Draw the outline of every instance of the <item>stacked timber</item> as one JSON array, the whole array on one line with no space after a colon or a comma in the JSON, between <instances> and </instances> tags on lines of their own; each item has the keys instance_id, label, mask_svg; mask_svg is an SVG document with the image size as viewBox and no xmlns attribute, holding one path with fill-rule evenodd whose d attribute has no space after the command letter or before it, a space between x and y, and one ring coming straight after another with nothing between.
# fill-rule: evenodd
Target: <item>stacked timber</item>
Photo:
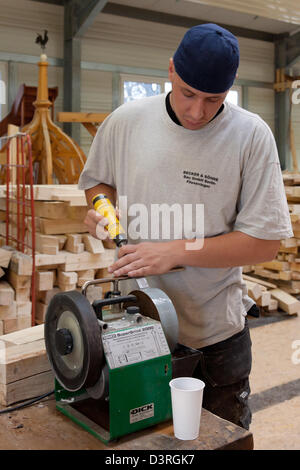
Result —
<instances>
[{"instance_id":1,"label":"stacked timber","mask_svg":"<svg viewBox=\"0 0 300 470\"><path fill-rule=\"evenodd\" d=\"M76 185L35 185L33 189L34 202L35 230L35 315L36 325L44 322L47 307L52 297L58 292L80 289L86 281L107 277L106 268L113 263L115 256L115 249L106 248L101 240L96 239L88 233L84 220L87 210L86 199L83 191L78 190ZM32 284L32 214L30 206L26 206L25 223L25 254L18 252L15 246L11 248L13 252L4 277L6 283L16 291L15 303L23 301L31 311L30 296L30 291ZM6 334L21 328L21 320L24 316L25 305L19 306L18 312L13 313L14 305L10 304L6 314L11 315L7 320L19 318L18 321L8 323L4 325L2 333ZM96 298L101 298L107 290L110 290L110 284L102 284L101 287L92 286L87 293L91 302ZM16 238L17 203L10 202L10 234ZM2 221L0 228L1 244L5 243L6 223ZM6 206L5 193L3 187L3 196L0 200L0 216ZM32 326L27 323L23 328ZM4 291L8 286L3 284ZM1 220L5 219L2 213Z\"/></svg>"},{"instance_id":2,"label":"stacked timber","mask_svg":"<svg viewBox=\"0 0 300 470\"><path fill-rule=\"evenodd\" d=\"M14 331L30 327L32 323L31 318L31 310L32 306L30 297L31 287L31 271L28 270L28 266L32 266L31 260L28 256L14 251L9 247L3 246L0 250L0 259L1 269L3 273L0 282L0 334L7 334Z\"/></svg>"},{"instance_id":3,"label":"stacked timber","mask_svg":"<svg viewBox=\"0 0 300 470\"><path fill-rule=\"evenodd\" d=\"M250 276L247 274L243 274L243 278L247 286L249 297L255 301L256 305L266 312L271 312L280 310L289 315L298 315L300 312L300 303L298 299L281 288L278 288L276 284L267 281L256 276Z\"/></svg>"},{"instance_id":4,"label":"stacked timber","mask_svg":"<svg viewBox=\"0 0 300 470\"><path fill-rule=\"evenodd\" d=\"M300 245L300 174L292 173L283 173L283 178L294 236L293 238L282 240L280 244L279 252L274 260L267 262L260 263L254 266L244 266L243 273L250 274L257 279L263 279L272 283L276 289L273 294L273 298L277 298L282 309L289 314L300 312L297 296L300 294L300 253L299 249Z\"/></svg>"},{"instance_id":5,"label":"stacked timber","mask_svg":"<svg viewBox=\"0 0 300 470\"><path fill-rule=\"evenodd\" d=\"M6 406L10 405L17 402L33 398L49 392L54 389L54 377L46 352L44 338L44 326L40 325L23 330L0 336L0 404Z\"/></svg>"}]
</instances>

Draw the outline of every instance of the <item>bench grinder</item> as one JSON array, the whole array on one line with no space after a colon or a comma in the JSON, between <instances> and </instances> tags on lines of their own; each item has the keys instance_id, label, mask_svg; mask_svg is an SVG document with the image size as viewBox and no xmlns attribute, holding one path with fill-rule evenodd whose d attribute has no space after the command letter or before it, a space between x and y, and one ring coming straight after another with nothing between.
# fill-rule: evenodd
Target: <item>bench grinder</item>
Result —
<instances>
[{"instance_id":1,"label":"bench grinder","mask_svg":"<svg viewBox=\"0 0 300 470\"><path fill-rule=\"evenodd\" d=\"M125 435L170 419L172 415L171 398L169 384L171 379L180 376L191 376L199 360L200 352L177 343L178 323L175 309L170 299L162 290L148 286L132 291L127 295L121 295L118 282L129 279L126 277L100 279L86 282L81 291L60 292L53 297L48 307L45 320L45 341L47 354L55 376L55 396L57 409L105 443ZM107 293L103 299L95 300L91 304L87 297L87 290L90 285L98 284L111 282L114 290Z\"/></svg>"}]
</instances>

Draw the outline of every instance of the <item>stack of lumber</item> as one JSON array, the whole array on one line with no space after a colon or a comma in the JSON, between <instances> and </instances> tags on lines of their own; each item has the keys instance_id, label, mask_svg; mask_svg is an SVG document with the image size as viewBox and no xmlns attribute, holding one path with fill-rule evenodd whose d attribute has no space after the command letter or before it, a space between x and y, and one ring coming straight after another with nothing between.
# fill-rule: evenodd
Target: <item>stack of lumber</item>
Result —
<instances>
[{"instance_id":1,"label":"stack of lumber","mask_svg":"<svg viewBox=\"0 0 300 470\"><path fill-rule=\"evenodd\" d=\"M47 307L52 297L58 292L80 289L86 281L107 277L106 268L113 263L115 256L115 249L106 248L101 240L97 240L88 233L84 220L87 210L87 206L84 191L78 190L76 185L34 185L33 190L34 196L35 226L36 230L35 239L35 295L36 299L35 310L36 323L40 324L44 322ZM31 251L32 243L32 216L30 207L26 205L26 245L25 254L14 251L5 276L5 281L19 293L15 301L25 301L25 295L30 293L32 270L32 255ZM88 288L88 296L91 301L95 298L100 298L112 287L103 283L100 287ZM10 206L11 221L10 233L16 237L16 230L17 204L11 201ZM3 334L20 329L21 320L4 327ZM5 193L5 188L0 187L0 216L6 206ZM0 245L5 243L6 224L0 221ZM12 304L10 303L9 314L14 316ZM29 188L26 187L26 198L29 198ZM32 326L28 324L22 328ZM21 317L21 312L16 316ZM3 214L0 219L4 219ZM26 301L30 300L29 296Z\"/></svg>"},{"instance_id":2,"label":"stack of lumber","mask_svg":"<svg viewBox=\"0 0 300 470\"><path fill-rule=\"evenodd\" d=\"M31 302L30 298L31 284L31 272L26 271L28 264L29 257L20 253L15 252L8 247L1 247L0 252L1 277L0 284L0 333L1 335L10 333L14 331L30 327L31 325Z\"/></svg>"},{"instance_id":3,"label":"stack of lumber","mask_svg":"<svg viewBox=\"0 0 300 470\"><path fill-rule=\"evenodd\" d=\"M44 326L40 325L20 331L0 336L0 404L6 406L10 405L14 403L36 397L54 390L54 377L46 352L44 338Z\"/></svg>"},{"instance_id":4,"label":"stack of lumber","mask_svg":"<svg viewBox=\"0 0 300 470\"><path fill-rule=\"evenodd\" d=\"M282 289L277 287L277 285L266 281L260 278L243 274L243 278L247 286L248 294L255 302L257 306L261 307L264 311L269 312L280 310L289 315L298 315L300 312L300 304L299 300Z\"/></svg>"},{"instance_id":5,"label":"stack of lumber","mask_svg":"<svg viewBox=\"0 0 300 470\"><path fill-rule=\"evenodd\" d=\"M300 245L300 173L283 173L283 178L294 236L293 238L282 240L280 244L279 252L274 260L267 262L260 263L254 266L244 266L243 273L250 274L257 279L263 279L272 283L278 290L282 291L285 300L284 294L290 295L294 300L298 300L294 297L300 294L300 253L299 249ZM285 311L290 314L290 310L296 309L298 314L296 305L292 308L285 306Z\"/></svg>"}]
</instances>

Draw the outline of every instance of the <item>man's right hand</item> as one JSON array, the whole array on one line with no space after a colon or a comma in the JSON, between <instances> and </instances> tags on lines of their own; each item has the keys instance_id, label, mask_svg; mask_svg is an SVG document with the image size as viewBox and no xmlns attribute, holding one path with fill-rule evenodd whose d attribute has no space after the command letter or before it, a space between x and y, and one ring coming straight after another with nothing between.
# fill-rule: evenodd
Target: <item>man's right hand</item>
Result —
<instances>
[{"instance_id":1,"label":"man's right hand","mask_svg":"<svg viewBox=\"0 0 300 470\"><path fill-rule=\"evenodd\" d=\"M93 209L90 209L87 213L86 218L85 216L84 222L86 225L90 234L94 237L106 242L105 244L107 248L115 248L116 246L113 240L110 238L109 233L104 227L108 224L108 220L103 216ZM117 217L119 217L119 212L117 209Z\"/></svg>"}]
</instances>

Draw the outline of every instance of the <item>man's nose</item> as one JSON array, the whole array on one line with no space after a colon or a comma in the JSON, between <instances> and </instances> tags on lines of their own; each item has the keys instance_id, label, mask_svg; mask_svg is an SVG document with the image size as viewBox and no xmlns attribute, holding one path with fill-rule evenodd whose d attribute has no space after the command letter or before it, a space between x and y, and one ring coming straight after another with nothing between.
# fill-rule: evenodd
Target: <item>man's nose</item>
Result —
<instances>
[{"instance_id":1,"label":"man's nose","mask_svg":"<svg viewBox=\"0 0 300 470\"><path fill-rule=\"evenodd\" d=\"M190 108L190 117L194 119L192 120L198 121L202 119L205 115L205 105L202 99L198 99L193 102Z\"/></svg>"}]
</instances>

